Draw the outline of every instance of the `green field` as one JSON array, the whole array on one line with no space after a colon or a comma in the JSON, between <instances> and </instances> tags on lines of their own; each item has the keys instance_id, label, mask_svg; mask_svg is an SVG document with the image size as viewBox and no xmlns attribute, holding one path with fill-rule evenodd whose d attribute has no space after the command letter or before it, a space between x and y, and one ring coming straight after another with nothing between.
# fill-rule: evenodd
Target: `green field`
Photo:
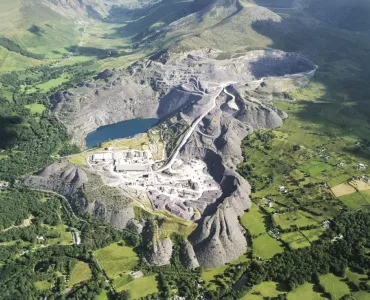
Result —
<instances>
[{"instance_id":1,"label":"green field","mask_svg":"<svg viewBox=\"0 0 370 300\"><path fill-rule=\"evenodd\" d=\"M370 205L370 190L365 190L360 192L362 196L366 199L367 203L366 205Z\"/></svg>"},{"instance_id":2,"label":"green field","mask_svg":"<svg viewBox=\"0 0 370 300\"><path fill-rule=\"evenodd\" d=\"M288 243L292 249L296 249L305 247L310 246L310 242L299 232L291 232L289 233L285 233L281 235L281 239Z\"/></svg>"},{"instance_id":3,"label":"green field","mask_svg":"<svg viewBox=\"0 0 370 300\"><path fill-rule=\"evenodd\" d=\"M97 298L97 300L109 300L108 292L107 290L103 290L103 291Z\"/></svg>"},{"instance_id":4,"label":"green field","mask_svg":"<svg viewBox=\"0 0 370 300\"><path fill-rule=\"evenodd\" d=\"M81 261L79 261L75 266L72 271L70 275L70 279L68 283L68 286L71 287L76 284L90 279L92 274L91 271L91 270L88 264Z\"/></svg>"},{"instance_id":5,"label":"green field","mask_svg":"<svg viewBox=\"0 0 370 300\"><path fill-rule=\"evenodd\" d=\"M319 236L324 233L325 229L323 227L319 227L319 228L308 230L302 230L301 233L311 242L312 242L319 239Z\"/></svg>"},{"instance_id":6,"label":"green field","mask_svg":"<svg viewBox=\"0 0 370 300\"><path fill-rule=\"evenodd\" d=\"M11 52L4 48L0 46L0 74L12 71L17 70L17 71L26 69L40 64L40 62L36 60L22 56L22 55L12 52Z\"/></svg>"},{"instance_id":7,"label":"green field","mask_svg":"<svg viewBox=\"0 0 370 300\"><path fill-rule=\"evenodd\" d=\"M283 293L283 291L279 291L278 288L278 284L275 282L263 282L253 287L251 291L242 298L240 299L243 300L262 300L266 298L274 298Z\"/></svg>"},{"instance_id":8,"label":"green field","mask_svg":"<svg viewBox=\"0 0 370 300\"><path fill-rule=\"evenodd\" d=\"M73 242L73 238L71 232L66 230L69 227L63 224L59 224L61 225L53 226L47 226L51 229L53 229L56 233L60 234L60 237L56 238L49 239L47 240L48 244L53 245L59 244L64 245L72 244Z\"/></svg>"},{"instance_id":9,"label":"green field","mask_svg":"<svg viewBox=\"0 0 370 300\"><path fill-rule=\"evenodd\" d=\"M123 275L115 279L113 284L116 291L119 292L123 290L126 284L127 284L133 280L132 276L127 274L123 274Z\"/></svg>"},{"instance_id":10,"label":"green field","mask_svg":"<svg viewBox=\"0 0 370 300\"><path fill-rule=\"evenodd\" d=\"M137 264L139 259L137 255L132 248L125 246L121 246L117 244L119 243L114 243L102 249L95 251L95 254L105 271L109 277L109 278L113 279L117 278L120 274L124 274L128 272L132 271L133 267Z\"/></svg>"},{"instance_id":11,"label":"green field","mask_svg":"<svg viewBox=\"0 0 370 300\"><path fill-rule=\"evenodd\" d=\"M288 293L287 298L289 300L322 300L327 299L322 297L319 293L314 291L314 285L307 282Z\"/></svg>"},{"instance_id":12,"label":"green field","mask_svg":"<svg viewBox=\"0 0 370 300\"><path fill-rule=\"evenodd\" d=\"M244 254L237 259L231 262L230 263L229 265L225 265L217 268L202 268L201 276L208 290L213 290L217 289L218 285L215 281L215 280L218 276L223 274L230 265L236 265L245 262L246 262L250 259L245 255L247 254Z\"/></svg>"},{"instance_id":13,"label":"green field","mask_svg":"<svg viewBox=\"0 0 370 300\"><path fill-rule=\"evenodd\" d=\"M364 192L357 192L352 194L346 195L339 197L339 198L345 205L351 209L358 209L364 206L369 205L369 203L363 194L367 191L362 191Z\"/></svg>"},{"instance_id":14,"label":"green field","mask_svg":"<svg viewBox=\"0 0 370 300\"><path fill-rule=\"evenodd\" d=\"M330 273L325 275L320 276L320 282L324 288L326 292L327 292L331 295L333 300L338 300L345 295L350 294L350 290L348 286L345 282L342 281L342 279Z\"/></svg>"},{"instance_id":15,"label":"green field","mask_svg":"<svg viewBox=\"0 0 370 300\"><path fill-rule=\"evenodd\" d=\"M278 253L282 253L284 249L281 244L281 243L276 240L268 235L267 233L266 233L262 235L253 240L253 244L254 256L257 257L261 257L263 260L268 259L272 257L276 254Z\"/></svg>"},{"instance_id":16,"label":"green field","mask_svg":"<svg viewBox=\"0 0 370 300\"><path fill-rule=\"evenodd\" d=\"M241 216L240 221L244 228L248 229L252 236L256 236L265 232L264 215L260 210L258 206L254 204L253 203L249 211L249 212L244 213L242 217Z\"/></svg>"},{"instance_id":17,"label":"green field","mask_svg":"<svg viewBox=\"0 0 370 300\"><path fill-rule=\"evenodd\" d=\"M318 220L313 216L301 211L293 211L295 212L291 212L280 214L276 214L274 215L274 219L277 225L281 226L282 229L286 229L291 227L292 225L296 225L297 227L301 227L310 225L314 225L318 224Z\"/></svg>"},{"instance_id":18,"label":"green field","mask_svg":"<svg viewBox=\"0 0 370 300\"><path fill-rule=\"evenodd\" d=\"M40 84L35 87L39 89L43 92L47 92L51 90L51 89L60 85L68 81L69 79L68 75L67 74L63 74L63 75L57 78L53 79L41 84Z\"/></svg>"},{"instance_id":19,"label":"green field","mask_svg":"<svg viewBox=\"0 0 370 300\"><path fill-rule=\"evenodd\" d=\"M366 282L367 280L367 275L363 274L358 274L360 273L353 272L349 269L347 267L345 274L346 278L351 282L357 286L359 286L362 281Z\"/></svg>"},{"instance_id":20,"label":"green field","mask_svg":"<svg viewBox=\"0 0 370 300\"><path fill-rule=\"evenodd\" d=\"M370 293L365 291L360 291L353 294L353 299L356 300L366 300L370 299Z\"/></svg>"},{"instance_id":21,"label":"green field","mask_svg":"<svg viewBox=\"0 0 370 300\"><path fill-rule=\"evenodd\" d=\"M158 284L156 280L156 275L150 275L152 276L147 276L139 278L125 285L123 289L124 290L130 291L131 297L131 299L138 299L142 297L144 297L150 294L157 293L158 291Z\"/></svg>"},{"instance_id":22,"label":"green field","mask_svg":"<svg viewBox=\"0 0 370 300\"><path fill-rule=\"evenodd\" d=\"M36 103L28 105L24 106L29 109L30 109L31 113L34 114L41 114L45 111L46 107L44 105Z\"/></svg>"},{"instance_id":23,"label":"green field","mask_svg":"<svg viewBox=\"0 0 370 300\"><path fill-rule=\"evenodd\" d=\"M35 281L35 286L37 290L41 291L45 290L49 290L53 288L54 284L48 281L37 281L36 283Z\"/></svg>"},{"instance_id":24,"label":"green field","mask_svg":"<svg viewBox=\"0 0 370 300\"><path fill-rule=\"evenodd\" d=\"M218 268L211 268L202 270L202 278L204 281L207 286L212 280L214 280L217 275L223 274L227 267L226 265Z\"/></svg>"}]
</instances>

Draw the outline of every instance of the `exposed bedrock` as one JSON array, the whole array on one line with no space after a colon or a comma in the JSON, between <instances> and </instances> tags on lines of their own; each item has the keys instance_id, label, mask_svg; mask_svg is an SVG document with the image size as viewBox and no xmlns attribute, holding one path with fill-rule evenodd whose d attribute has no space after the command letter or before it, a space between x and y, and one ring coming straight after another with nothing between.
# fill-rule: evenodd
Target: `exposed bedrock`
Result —
<instances>
[{"instance_id":1,"label":"exposed bedrock","mask_svg":"<svg viewBox=\"0 0 370 300\"><path fill-rule=\"evenodd\" d=\"M128 224L133 220L135 216L133 208L130 204L125 204L120 207L112 207L108 205L102 203L96 200L92 203L88 203L86 207L85 211L89 212L93 217L95 219L100 220L104 220L114 227L122 229L127 227Z\"/></svg>"},{"instance_id":2,"label":"exposed bedrock","mask_svg":"<svg viewBox=\"0 0 370 300\"><path fill-rule=\"evenodd\" d=\"M147 260L149 264L154 265L159 265L157 266L169 264L172 254L172 249L173 245L172 241L169 237L163 240L154 239L153 237L153 244L152 251L146 256L146 260Z\"/></svg>"},{"instance_id":3,"label":"exposed bedrock","mask_svg":"<svg viewBox=\"0 0 370 300\"><path fill-rule=\"evenodd\" d=\"M185 91L174 88L172 88L169 92L168 94L167 94L160 100L157 112L157 116L162 119L171 115L182 108L190 103L199 101L201 98L201 96L192 94L190 93L186 93Z\"/></svg>"},{"instance_id":4,"label":"exposed bedrock","mask_svg":"<svg viewBox=\"0 0 370 300\"><path fill-rule=\"evenodd\" d=\"M255 103L250 101L245 102L242 109L236 118L240 121L251 126L253 129L272 128L276 128L280 127L283 123L283 119L287 118L287 114L273 106L268 104Z\"/></svg>"},{"instance_id":5,"label":"exposed bedrock","mask_svg":"<svg viewBox=\"0 0 370 300\"><path fill-rule=\"evenodd\" d=\"M68 163L54 163L35 174L27 177L21 183L32 188L54 191L66 197L69 201L72 207L77 211L81 213L88 212L95 219L104 220L108 222L113 226L119 228L125 228L130 220L134 218L134 211L128 200L121 196L116 196L115 199L108 199L103 196L104 192L112 192L113 187L100 192L95 185L102 185L102 182L96 183L94 181L100 178L95 176L84 169ZM119 194L119 189L114 193Z\"/></svg>"},{"instance_id":6,"label":"exposed bedrock","mask_svg":"<svg viewBox=\"0 0 370 300\"><path fill-rule=\"evenodd\" d=\"M248 52L240 57L222 60L218 58L223 53L217 50L204 49L181 54L166 53L159 56L156 61L150 60L138 62L124 70L105 70L94 79L83 83L79 87L66 91L57 93L50 98L52 109L78 141L82 143L86 135L101 126L116 123L120 121L136 118L146 118L153 117L164 118L183 108L192 117L202 113L202 102L209 102L209 95L203 95L222 83L229 82L247 83L265 93L287 91L307 83L314 73L317 67L308 59L299 53L288 53L277 50L257 50ZM169 59L163 61L160 57L170 55ZM233 114L233 110L225 112ZM236 103L233 107L236 113Z\"/></svg>"},{"instance_id":7,"label":"exposed bedrock","mask_svg":"<svg viewBox=\"0 0 370 300\"><path fill-rule=\"evenodd\" d=\"M196 268L200 266L197 258L193 248L191 244L188 240L185 240L181 245L180 251L180 255L181 263L187 268L192 269Z\"/></svg>"},{"instance_id":8,"label":"exposed bedrock","mask_svg":"<svg viewBox=\"0 0 370 300\"><path fill-rule=\"evenodd\" d=\"M247 181L243 178L234 170L227 166L228 156L221 153L217 154L212 150L205 147L196 147L196 139L192 139L186 146L181 154L182 159L200 158L206 163L208 173L219 183L222 190L222 194L215 203L208 205L203 214L203 218L198 221L198 228L190 235L189 240L193 246L196 257L200 265L208 267L220 266L241 256L246 250L246 242L242 228L239 224L238 217L251 206L250 196L250 187ZM240 161L241 156L238 150L239 158L229 164L234 168L234 164ZM240 151L240 139L239 137L237 145Z\"/></svg>"},{"instance_id":9,"label":"exposed bedrock","mask_svg":"<svg viewBox=\"0 0 370 300\"><path fill-rule=\"evenodd\" d=\"M158 225L156 221L151 220L147 220L144 225L142 233L143 242L143 247L146 248L146 252L144 255L145 260L152 265L164 265L169 264L172 254L173 245L172 240L168 237L164 239L160 239L158 232Z\"/></svg>"},{"instance_id":10,"label":"exposed bedrock","mask_svg":"<svg viewBox=\"0 0 370 300\"><path fill-rule=\"evenodd\" d=\"M230 205L228 201L225 201L217 210L215 214L204 218L201 225L195 230L189 238L193 245L199 264L205 267L218 267L238 258L246 251L247 244L245 239L234 208Z\"/></svg>"}]
</instances>

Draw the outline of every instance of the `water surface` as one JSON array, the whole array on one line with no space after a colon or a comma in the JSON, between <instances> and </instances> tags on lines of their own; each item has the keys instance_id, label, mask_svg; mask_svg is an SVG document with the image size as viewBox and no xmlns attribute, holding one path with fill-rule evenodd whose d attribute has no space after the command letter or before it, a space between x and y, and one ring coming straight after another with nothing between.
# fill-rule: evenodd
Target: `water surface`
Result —
<instances>
[{"instance_id":1,"label":"water surface","mask_svg":"<svg viewBox=\"0 0 370 300\"><path fill-rule=\"evenodd\" d=\"M150 128L157 124L159 120L154 118L150 118L148 119L135 119L124 121L109 125L102 126L98 128L94 131L88 134L85 139L87 147L91 147L99 144L99 143L114 139L130 137L140 133L146 132Z\"/></svg>"}]
</instances>

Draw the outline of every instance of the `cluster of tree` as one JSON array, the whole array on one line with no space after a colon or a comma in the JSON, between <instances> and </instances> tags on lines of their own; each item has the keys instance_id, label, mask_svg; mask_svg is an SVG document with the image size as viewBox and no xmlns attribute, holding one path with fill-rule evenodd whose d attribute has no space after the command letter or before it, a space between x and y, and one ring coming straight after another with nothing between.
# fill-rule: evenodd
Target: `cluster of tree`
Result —
<instances>
[{"instance_id":1,"label":"cluster of tree","mask_svg":"<svg viewBox=\"0 0 370 300\"><path fill-rule=\"evenodd\" d=\"M95 221L97 222L86 223L82 226L81 231L81 237L83 244L87 247L92 250L103 248L113 243L124 240L127 245L135 247L139 245L141 239L139 235L133 232L125 230L121 230L111 227L104 223Z\"/></svg>"},{"instance_id":2,"label":"cluster of tree","mask_svg":"<svg viewBox=\"0 0 370 300\"><path fill-rule=\"evenodd\" d=\"M74 144L64 144L62 148L60 149L58 153L62 156L66 156L79 153L81 152L81 148Z\"/></svg>"},{"instance_id":3,"label":"cluster of tree","mask_svg":"<svg viewBox=\"0 0 370 300\"><path fill-rule=\"evenodd\" d=\"M8 150L10 152L8 157L1 160L0 169L0 178L9 181L16 179L25 174L34 172L54 161L50 154L53 154L69 137L65 127L52 116L44 113L37 119L32 116L29 110L25 108L21 101L10 102L4 99L0 99L0 126L2 129L0 133L0 149Z\"/></svg>"},{"instance_id":4,"label":"cluster of tree","mask_svg":"<svg viewBox=\"0 0 370 300\"><path fill-rule=\"evenodd\" d=\"M30 243L37 243L37 237L43 236L45 239L52 238L56 238L60 237L60 233L53 230L45 226L38 224L32 224L34 225L25 228L21 227L15 227L4 232L1 232L0 237L0 243L4 242L17 241L22 241Z\"/></svg>"},{"instance_id":5,"label":"cluster of tree","mask_svg":"<svg viewBox=\"0 0 370 300\"><path fill-rule=\"evenodd\" d=\"M29 218L32 214L34 223L54 225L58 224L59 220L58 212L60 204L59 198L53 197L44 203L40 202L44 195L42 193L24 188L12 188L0 193L0 204L1 208L0 213L0 229L4 229L14 225L21 225L25 219Z\"/></svg>"},{"instance_id":6,"label":"cluster of tree","mask_svg":"<svg viewBox=\"0 0 370 300\"><path fill-rule=\"evenodd\" d=\"M284 283L291 290L307 281L319 284L319 276L330 272L338 276L344 276L346 268L349 268L360 274L370 274L370 258L367 253L367 250L370 246L370 232L368 229L370 225L370 212L366 211L360 211L356 212L344 212L334 220L332 228L325 233L320 240L313 242L311 246L306 248L289 250L275 256L267 262L261 263L254 261L248 263L246 274L247 278L247 285L240 291L245 291L249 289L254 285L261 283L263 281L274 281ZM365 282L356 288L367 290L369 289Z\"/></svg>"},{"instance_id":7,"label":"cluster of tree","mask_svg":"<svg viewBox=\"0 0 370 300\"><path fill-rule=\"evenodd\" d=\"M2 292L2 299L35 299L47 297L49 299L60 299L65 292L67 287L66 283L73 268L77 261L83 261L88 263L93 275L90 280L74 285L71 291L63 297L70 299L94 299L101 293L105 286L105 278L103 277L99 268L95 263L91 254L86 248L74 246L52 246L27 253L21 257L2 266L0 274L0 289ZM35 284L38 281L49 281L53 283L53 287L49 290L37 291Z\"/></svg>"},{"instance_id":8,"label":"cluster of tree","mask_svg":"<svg viewBox=\"0 0 370 300\"><path fill-rule=\"evenodd\" d=\"M77 64L68 66L52 66L46 65L36 66L31 68L24 71L14 71L3 74L0 77L0 82L5 86L14 92L19 92L19 87L23 85L30 86L47 82L47 81L58 78L64 73L69 75L70 79L69 81L73 83L73 86L83 80L87 77L93 75L93 73L85 68L92 64L89 62L82 62ZM48 93L49 94L54 93L54 90ZM59 90L62 88L58 88Z\"/></svg>"},{"instance_id":9,"label":"cluster of tree","mask_svg":"<svg viewBox=\"0 0 370 300\"><path fill-rule=\"evenodd\" d=\"M9 39L4 37L0 37L0 46L1 46L12 52L15 52L24 56L40 60L44 59L44 56L45 55L32 53L24 49L17 44L13 41Z\"/></svg>"}]
</instances>

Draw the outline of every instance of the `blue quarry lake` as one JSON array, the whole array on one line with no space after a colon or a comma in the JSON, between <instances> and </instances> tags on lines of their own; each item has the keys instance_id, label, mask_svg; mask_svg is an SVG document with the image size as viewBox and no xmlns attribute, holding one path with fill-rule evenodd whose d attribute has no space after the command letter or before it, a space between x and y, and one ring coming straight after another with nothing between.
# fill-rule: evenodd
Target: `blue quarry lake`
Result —
<instances>
[{"instance_id":1,"label":"blue quarry lake","mask_svg":"<svg viewBox=\"0 0 370 300\"><path fill-rule=\"evenodd\" d=\"M124 121L109 125L102 126L87 135L85 140L87 147L91 147L99 144L99 143L114 139L130 137L140 133L146 132L150 128L157 124L159 120L155 118L150 118L148 119L135 119Z\"/></svg>"}]
</instances>

